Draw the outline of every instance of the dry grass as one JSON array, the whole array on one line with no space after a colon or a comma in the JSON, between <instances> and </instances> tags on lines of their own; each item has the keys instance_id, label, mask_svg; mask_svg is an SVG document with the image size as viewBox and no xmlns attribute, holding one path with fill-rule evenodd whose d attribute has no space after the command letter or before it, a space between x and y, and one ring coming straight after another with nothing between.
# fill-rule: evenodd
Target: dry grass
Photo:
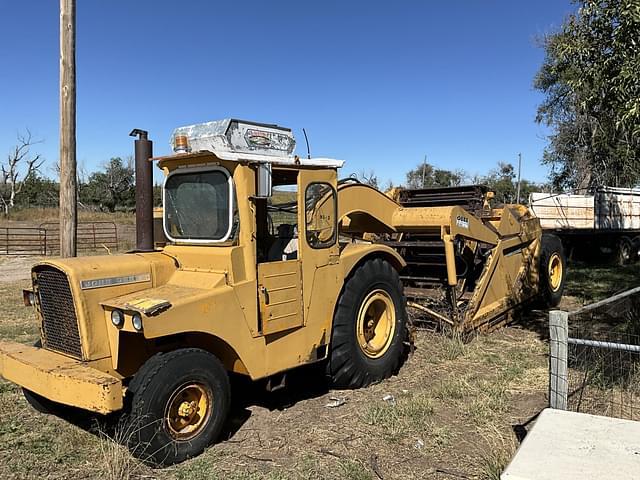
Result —
<instances>
[{"instance_id":1,"label":"dry grass","mask_svg":"<svg viewBox=\"0 0 640 480\"><path fill-rule=\"evenodd\" d=\"M291 385L278 403L272 395L257 395L233 416L237 429L230 440L216 444L196 458L163 470L152 470L133 459L123 447L95 431L88 432L69 422L36 413L26 403L18 387L0 380L0 478L157 478L162 480L200 478L242 480L377 479L376 469L387 479L454 478L445 474L438 476L438 469L457 472L470 478L497 479L516 447L512 426L524 423L545 407L547 383L547 347L535 332L514 328L507 328L487 336L479 336L467 343L431 332L418 332L416 350L396 377L365 389L311 394L302 387ZM28 282L0 285L0 337L28 343L36 339L38 330L31 311L21 305L21 290ZM339 408L326 408L329 397L342 396L348 401ZM386 395L393 395L395 403L383 400Z\"/></svg>"},{"instance_id":2,"label":"dry grass","mask_svg":"<svg viewBox=\"0 0 640 480\"><path fill-rule=\"evenodd\" d=\"M39 328L36 322L33 309L24 306L22 298L22 290L31 286L29 280L22 280L22 281L11 283L0 283L0 298L3 299L0 303L0 339L6 339L18 341L24 343L34 343L39 334Z\"/></svg>"},{"instance_id":3,"label":"dry grass","mask_svg":"<svg viewBox=\"0 0 640 480\"><path fill-rule=\"evenodd\" d=\"M30 222L39 223L53 221L57 221L59 217L59 210L56 208L50 208L35 207L24 209L16 209L12 210L8 218L0 216L0 225L9 225L13 222ZM82 210L78 210L78 221L82 222L101 221L112 221L119 224L127 224L131 225L135 223L135 214L130 212L117 212L113 213L105 212Z\"/></svg>"},{"instance_id":4,"label":"dry grass","mask_svg":"<svg viewBox=\"0 0 640 480\"><path fill-rule=\"evenodd\" d=\"M99 455L97 464L101 472L101 476L107 480L131 479L140 478L153 478L153 470L132 456L126 446L129 444L134 432L118 425L110 436L97 423L95 429L100 440L99 445Z\"/></svg>"},{"instance_id":5,"label":"dry grass","mask_svg":"<svg viewBox=\"0 0 640 480\"><path fill-rule=\"evenodd\" d=\"M418 394L404 393L398 399L388 400L381 400L377 402L366 411L363 417L365 423L379 428L385 438L394 441L398 441L410 434L422 435L429 427L429 422L434 412L433 403L431 397L423 393Z\"/></svg>"},{"instance_id":6,"label":"dry grass","mask_svg":"<svg viewBox=\"0 0 640 480\"><path fill-rule=\"evenodd\" d=\"M484 480L500 480L500 476L509 463L517 448L517 443L513 435L506 438L496 431L494 434L486 437L487 448L481 453L481 463L482 467L481 478Z\"/></svg>"}]
</instances>

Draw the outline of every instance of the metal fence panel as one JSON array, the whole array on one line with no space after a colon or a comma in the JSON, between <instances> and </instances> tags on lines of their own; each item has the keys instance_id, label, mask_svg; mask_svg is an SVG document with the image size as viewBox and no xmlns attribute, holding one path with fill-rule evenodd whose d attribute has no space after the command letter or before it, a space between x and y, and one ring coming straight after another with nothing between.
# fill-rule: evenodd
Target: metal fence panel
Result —
<instances>
[{"instance_id":1,"label":"metal fence panel","mask_svg":"<svg viewBox=\"0 0 640 480\"><path fill-rule=\"evenodd\" d=\"M37 227L0 227L0 255L58 255L60 250L59 224L54 222L46 222ZM114 222L82 222L78 224L77 247L78 251L93 251L104 249L109 251L118 250L118 238L117 227Z\"/></svg>"},{"instance_id":2,"label":"metal fence panel","mask_svg":"<svg viewBox=\"0 0 640 480\"><path fill-rule=\"evenodd\" d=\"M47 233L46 229L38 227L0 227L0 254L9 255L45 255L47 242Z\"/></svg>"}]
</instances>

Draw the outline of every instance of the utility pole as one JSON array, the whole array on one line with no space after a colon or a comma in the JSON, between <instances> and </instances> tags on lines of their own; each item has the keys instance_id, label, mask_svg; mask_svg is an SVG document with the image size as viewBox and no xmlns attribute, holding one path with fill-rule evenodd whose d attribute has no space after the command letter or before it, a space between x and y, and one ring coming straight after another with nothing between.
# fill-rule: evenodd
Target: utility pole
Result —
<instances>
[{"instance_id":1,"label":"utility pole","mask_svg":"<svg viewBox=\"0 0 640 480\"><path fill-rule=\"evenodd\" d=\"M427 159L426 153L424 156L422 172L422 188L425 188L425 179L426 161L426 157Z\"/></svg>"},{"instance_id":2,"label":"utility pole","mask_svg":"<svg viewBox=\"0 0 640 480\"><path fill-rule=\"evenodd\" d=\"M521 153L519 153L518 156L518 175L517 186L516 203L519 204L520 202L520 197L521 177Z\"/></svg>"},{"instance_id":3,"label":"utility pole","mask_svg":"<svg viewBox=\"0 0 640 480\"><path fill-rule=\"evenodd\" d=\"M60 253L62 257L74 257L77 253L77 188L76 165L76 107L75 44L76 0L60 0L60 192L59 199L60 243Z\"/></svg>"}]
</instances>

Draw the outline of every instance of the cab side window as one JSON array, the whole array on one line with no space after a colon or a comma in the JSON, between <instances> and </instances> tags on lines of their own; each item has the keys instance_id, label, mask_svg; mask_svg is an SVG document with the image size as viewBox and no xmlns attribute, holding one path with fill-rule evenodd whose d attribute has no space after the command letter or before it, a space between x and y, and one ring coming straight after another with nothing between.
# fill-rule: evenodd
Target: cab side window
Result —
<instances>
[{"instance_id":1,"label":"cab side window","mask_svg":"<svg viewBox=\"0 0 640 480\"><path fill-rule=\"evenodd\" d=\"M308 185L305 191L305 213L306 239L308 244L313 248L319 249L329 247L335 244L337 237L337 212L336 193L334 189L330 184L322 182L315 182Z\"/></svg>"}]
</instances>

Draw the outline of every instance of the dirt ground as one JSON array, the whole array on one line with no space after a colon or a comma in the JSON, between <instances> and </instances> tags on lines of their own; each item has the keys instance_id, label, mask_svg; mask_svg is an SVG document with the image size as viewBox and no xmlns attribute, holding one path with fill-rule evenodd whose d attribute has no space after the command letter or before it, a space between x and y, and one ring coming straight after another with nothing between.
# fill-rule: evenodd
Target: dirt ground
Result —
<instances>
[{"instance_id":1,"label":"dirt ground","mask_svg":"<svg viewBox=\"0 0 640 480\"><path fill-rule=\"evenodd\" d=\"M86 419L69 421L36 413L25 401L18 387L0 380L0 478L147 478L170 479L207 478L234 479L496 479L537 414L547 405L547 375L546 312L528 312L514 325L464 343L430 331L417 331L415 349L397 375L369 388L350 391L328 391L322 387L322 373L312 368L297 371L285 389L269 394L256 385L234 382L234 407L224 438L198 457L167 469L154 470L132 459L124 449L101 433L99 424ZM38 329L30 309L22 307L21 289L28 286L28 259L0 258L0 338L28 343L37 339ZM571 310L586 301L611 294L636 281L635 270L604 268L593 274L591 267L576 267L570 278L563 306ZM596 286L588 291L587 280Z\"/></svg>"}]
</instances>

